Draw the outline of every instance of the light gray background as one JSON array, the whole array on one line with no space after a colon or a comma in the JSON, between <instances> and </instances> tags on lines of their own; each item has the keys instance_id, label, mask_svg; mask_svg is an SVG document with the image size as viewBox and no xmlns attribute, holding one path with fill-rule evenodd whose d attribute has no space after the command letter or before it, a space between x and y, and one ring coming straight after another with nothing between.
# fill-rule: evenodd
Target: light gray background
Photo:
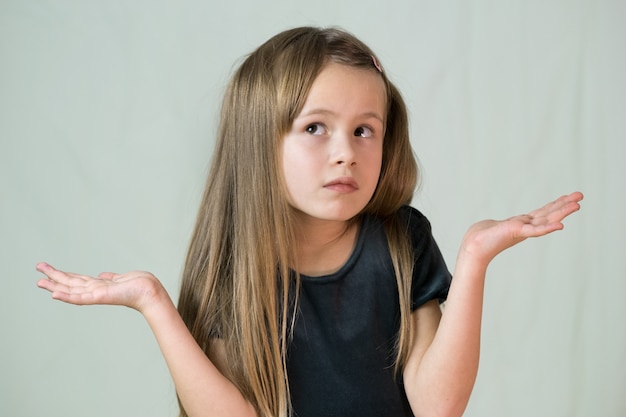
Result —
<instances>
[{"instance_id":1,"label":"light gray background","mask_svg":"<svg viewBox=\"0 0 626 417\"><path fill-rule=\"evenodd\" d=\"M212 148L220 98L235 63L271 35L295 25L339 25L355 33L377 51L388 74L403 91L410 110L414 146L423 167L424 186L413 203L430 217L437 238L451 269L462 234L470 224L485 217L500 218L523 212L567 192L579 189L586 194L583 210L567 221L565 231L520 246L496 259L489 272L486 294L481 369L466 416L618 417L626 415L626 260L626 162L625 122L626 118L626 4L622 1L597 0L437 1L139 1L84 1L0 0L0 264L2 268L0 299L0 416L175 416L177 408L173 387L155 341L140 315L129 309L104 306L80 308L51 301L48 294L36 288L35 262L44 260L60 268L92 274L105 270L148 269L160 277L173 297L177 297L180 272Z\"/></svg>"}]
</instances>

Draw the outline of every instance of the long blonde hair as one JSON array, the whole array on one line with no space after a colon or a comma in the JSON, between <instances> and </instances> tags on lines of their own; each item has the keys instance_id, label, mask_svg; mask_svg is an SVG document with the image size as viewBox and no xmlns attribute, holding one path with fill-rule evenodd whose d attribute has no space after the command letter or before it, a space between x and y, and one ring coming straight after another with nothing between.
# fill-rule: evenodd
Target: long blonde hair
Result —
<instances>
[{"instance_id":1,"label":"long blonde hair","mask_svg":"<svg viewBox=\"0 0 626 417\"><path fill-rule=\"evenodd\" d=\"M396 369L400 369L407 357L412 339L410 321L410 287L412 268L411 252L404 229L395 214L401 206L410 202L417 182L417 166L409 143L407 113L399 92L380 69L372 50L344 30L303 27L285 31L271 38L246 58L234 75L225 94L216 146L184 269L178 308L184 321L203 350L208 354L213 338L219 338L224 342L234 383L256 408L260 416L287 416L290 412L289 390L286 372L286 354L292 317L288 317L289 303L290 267L296 264L292 211L287 202L281 167L281 142L303 105L313 81L324 65L330 61L378 72L385 81L388 94L387 122L380 179L374 195L363 211L384 219L398 284L401 309L401 329L398 335ZM181 416L187 415L181 404Z\"/></svg>"}]
</instances>

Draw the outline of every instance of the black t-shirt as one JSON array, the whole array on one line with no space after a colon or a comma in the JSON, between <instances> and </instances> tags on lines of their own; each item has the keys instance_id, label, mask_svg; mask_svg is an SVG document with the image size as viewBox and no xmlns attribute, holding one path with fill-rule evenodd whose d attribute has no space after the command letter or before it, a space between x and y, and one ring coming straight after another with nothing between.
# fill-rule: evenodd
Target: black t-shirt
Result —
<instances>
[{"instance_id":1,"label":"black t-shirt","mask_svg":"<svg viewBox=\"0 0 626 417\"><path fill-rule=\"evenodd\" d=\"M413 416L400 377L394 378L394 346L399 328L400 315L397 285L382 221L366 215L361 225L355 248L347 262L334 274L318 277L302 276L298 307L292 341L288 349L287 367L293 408L296 417L360 416ZM452 277L432 236L429 222L418 210L407 206L400 210L399 215L406 219L413 244L416 262L414 269L412 289L412 309L434 299L445 300Z\"/></svg>"}]
</instances>

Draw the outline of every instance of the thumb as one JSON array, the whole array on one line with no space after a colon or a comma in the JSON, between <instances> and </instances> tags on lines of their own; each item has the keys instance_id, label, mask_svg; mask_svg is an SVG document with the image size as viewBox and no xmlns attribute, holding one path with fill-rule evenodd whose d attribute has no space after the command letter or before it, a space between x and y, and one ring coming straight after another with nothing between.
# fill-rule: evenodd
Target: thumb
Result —
<instances>
[{"instance_id":1,"label":"thumb","mask_svg":"<svg viewBox=\"0 0 626 417\"><path fill-rule=\"evenodd\" d=\"M99 280L100 279L104 279L111 280L120 275L112 272L103 272L98 275Z\"/></svg>"}]
</instances>

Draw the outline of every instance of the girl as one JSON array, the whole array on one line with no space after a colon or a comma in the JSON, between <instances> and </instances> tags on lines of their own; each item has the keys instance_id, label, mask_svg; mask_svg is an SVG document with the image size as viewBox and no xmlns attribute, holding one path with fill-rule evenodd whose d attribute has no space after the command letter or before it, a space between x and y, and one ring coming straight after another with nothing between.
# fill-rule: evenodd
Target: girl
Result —
<instances>
[{"instance_id":1,"label":"girl","mask_svg":"<svg viewBox=\"0 0 626 417\"><path fill-rule=\"evenodd\" d=\"M417 168L409 143L406 105L369 48L351 35L338 29L296 28L276 35L251 54L238 69L226 91L215 153L185 265L178 310L158 280L149 272L102 273L97 278L59 271L41 262L36 268L48 277L37 282L56 299L73 304L117 304L137 309L151 326L174 380L183 416L382 416L461 416L466 406L477 374L483 290L487 266L499 252L524 240L562 229L562 219L579 209L580 192L565 196L531 213L501 221L483 221L471 226L462 242L452 282L424 215L409 206L417 180ZM443 316L439 303L448 298Z\"/></svg>"}]
</instances>

